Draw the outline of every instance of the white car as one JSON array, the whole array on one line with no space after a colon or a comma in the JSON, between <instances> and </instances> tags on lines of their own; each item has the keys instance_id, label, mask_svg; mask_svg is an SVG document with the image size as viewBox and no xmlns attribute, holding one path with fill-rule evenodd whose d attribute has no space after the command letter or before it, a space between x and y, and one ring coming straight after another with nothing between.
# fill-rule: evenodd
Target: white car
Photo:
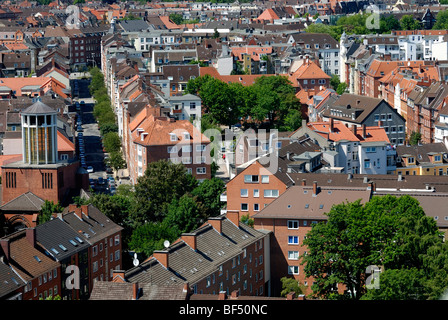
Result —
<instances>
[{"instance_id":1,"label":"white car","mask_svg":"<svg viewBox=\"0 0 448 320\"><path fill-rule=\"evenodd\" d=\"M93 173L94 171L93 167L92 166L88 166L87 168L87 172L89 173Z\"/></svg>"}]
</instances>

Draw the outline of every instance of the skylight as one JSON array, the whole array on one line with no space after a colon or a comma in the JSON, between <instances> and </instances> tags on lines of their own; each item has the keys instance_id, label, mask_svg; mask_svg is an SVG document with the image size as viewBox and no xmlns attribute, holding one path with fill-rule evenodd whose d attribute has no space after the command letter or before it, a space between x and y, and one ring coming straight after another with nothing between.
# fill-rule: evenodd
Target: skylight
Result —
<instances>
[{"instance_id":1,"label":"skylight","mask_svg":"<svg viewBox=\"0 0 448 320\"><path fill-rule=\"evenodd\" d=\"M51 249L55 254L59 254L59 253L55 248L51 248Z\"/></svg>"},{"instance_id":2,"label":"skylight","mask_svg":"<svg viewBox=\"0 0 448 320\"><path fill-rule=\"evenodd\" d=\"M78 237L75 237L75 238L79 243L83 243L83 240Z\"/></svg>"},{"instance_id":3,"label":"skylight","mask_svg":"<svg viewBox=\"0 0 448 320\"><path fill-rule=\"evenodd\" d=\"M76 247L78 245L74 240L70 239L69 238L69 242Z\"/></svg>"},{"instance_id":4,"label":"skylight","mask_svg":"<svg viewBox=\"0 0 448 320\"><path fill-rule=\"evenodd\" d=\"M67 251L67 248L61 244L59 244L59 246L63 251Z\"/></svg>"},{"instance_id":5,"label":"skylight","mask_svg":"<svg viewBox=\"0 0 448 320\"><path fill-rule=\"evenodd\" d=\"M41 262L41 260L38 256L34 256L34 257L37 262Z\"/></svg>"}]
</instances>

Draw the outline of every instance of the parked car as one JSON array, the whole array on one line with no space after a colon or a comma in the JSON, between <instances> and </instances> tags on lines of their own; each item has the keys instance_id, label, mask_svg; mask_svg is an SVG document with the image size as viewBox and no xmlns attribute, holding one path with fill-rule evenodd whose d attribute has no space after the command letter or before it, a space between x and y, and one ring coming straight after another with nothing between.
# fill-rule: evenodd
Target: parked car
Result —
<instances>
[{"instance_id":1,"label":"parked car","mask_svg":"<svg viewBox=\"0 0 448 320\"><path fill-rule=\"evenodd\" d=\"M93 173L94 171L93 167L92 166L88 166L87 168L87 172L89 173Z\"/></svg>"},{"instance_id":2,"label":"parked car","mask_svg":"<svg viewBox=\"0 0 448 320\"><path fill-rule=\"evenodd\" d=\"M109 167L106 168L106 173L109 174L113 174L113 169Z\"/></svg>"},{"instance_id":3,"label":"parked car","mask_svg":"<svg viewBox=\"0 0 448 320\"><path fill-rule=\"evenodd\" d=\"M105 179L104 181L103 177L98 177L98 184L100 185L104 185L105 183Z\"/></svg>"}]
</instances>

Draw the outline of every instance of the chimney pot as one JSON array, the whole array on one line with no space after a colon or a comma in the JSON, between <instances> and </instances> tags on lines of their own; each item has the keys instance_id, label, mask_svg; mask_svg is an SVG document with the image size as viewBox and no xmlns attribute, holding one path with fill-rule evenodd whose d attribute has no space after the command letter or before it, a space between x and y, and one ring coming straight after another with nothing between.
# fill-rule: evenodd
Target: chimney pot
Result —
<instances>
[{"instance_id":1,"label":"chimney pot","mask_svg":"<svg viewBox=\"0 0 448 320\"><path fill-rule=\"evenodd\" d=\"M195 251L197 250L197 239L196 234L192 233L184 233L181 235L181 239L189 246Z\"/></svg>"},{"instance_id":2,"label":"chimney pot","mask_svg":"<svg viewBox=\"0 0 448 320\"><path fill-rule=\"evenodd\" d=\"M139 288L138 283L133 283L133 300L137 300L139 298L138 295Z\"/></svg>"},{"instance_id":3,"label":"chimney pot","mask_svg":"<svg viewBox=\"0 0 448 320\"><path fill-rule=\"evenodd\" d=\"M237 210L228 210L226 215L227 219L228 219L238 227L239 227L239 211Z\"/></svg>"},{"instance_id":4,"label":"chimney pot","mask_svg":"<svg viewBox=\"0 0 448 320\"><path fill-rule=\"evenodd\" d=\"M318 192L318 190L317 181L314 181L313 184L313 196L316 196Z\"/></svg>"},{"instance_id":5,"label":"chimney pot","mask_svg":"<svg viewBox=\"0 0 448 320\"><path fill-rule=\"evenodd\" d=\"M227 296L226 291L220 291L219 293L218 300L226 300Z\"/></svg>"},{"instance_id":6,"label":"chimney pot","mask_svg":"<svg viewBox=\"0 0 448 320\"><path fill-rule=\"evenodd\" d=\"M234 290L233 292L232 290L231 297L231 298L235 299L238 298L239 294L239 290Z\"/></svg>"},{"instance_id":7,"label":"chimney pot","mask_svg":"<svg viewBox=\"0 0 448 320\"><path fill-rule=\"evenodd\" d=\"M220 234L222 234L222 218L220 217L211 217L208 219L208 223Z\"/></svg>"},{"instance_id":8,"label":"chimney pot","mask_svg":"<svg viewBox=\"0 0 448 320\"><path fill-rule=\"evenodd\" d=\"M301 184L302 186L306 186L306 179L302 179L302 183Z\"/></svg>"},{"instance_id":9,"label":"chimney pot","mask_svg":"<svg viewBox=\"0 0 448 320\"><path fill-rule=\"evenodd\" d=\"M36 229L34 228L29 228L27 229L26 230L26 238L29 243L34 247L35 247L36 241Z\"/></svg>"},{"instance_id":10,"label":"chimney pot","mask_svg":"<svg viewBox=\"0 0 448 320\"><path fill-rule=\"evenodd\" d=\"M10 239L6 238L7 239L0 239L0 244L2 248L4 253L7 260L10 258Z\"/></svg>"},{"instance_id":11,"label":"chimney pot","mask_svg":"<svg viewBox=\"0 0 448 320\"><path fill-rule=\"evenodd\" d=\"M287 294L287 300L294 300L295 296L295 292L291 292Z\"/></svg>"},{"instance_id":12,"label":"chimney pot","mask_svg":"<svg viewBox=\"0 0 448 320\"><path fill-rule=\"evenodd\" d=\"M153 257L157 260L167 269L169 268L169 252L167 251L158 250L153 252Z\"/></svg>"}]
</instances>

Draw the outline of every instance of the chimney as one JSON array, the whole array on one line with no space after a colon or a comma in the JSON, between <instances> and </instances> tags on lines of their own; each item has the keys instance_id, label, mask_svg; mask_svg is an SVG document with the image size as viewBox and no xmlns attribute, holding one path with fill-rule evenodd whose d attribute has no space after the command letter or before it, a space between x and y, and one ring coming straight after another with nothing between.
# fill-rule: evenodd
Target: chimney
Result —
<instances>
[{"instance_id":1,"label":"chimney","mask_svg":"<svg viewBox=\"0 0 448 320\"><path fill-rule=\"evenodd\" d=\"M301 184L302 186L306 186L306 179L302 179L302 183Z\"/></svg>"},{"instance_id":2,"label":"chimney","mask_svg":"<svg viewBox=\"0 0 448 320\"><path fill-rule=\"evenodd\" d=\"M288 301L289 300L294 300L295 296L295 292L292 292L288 293L286 297Z\"/></svg>"},{"instance_id":3,"label":"chimney","mask_svg":"<svg viewBox=\"0 0 448 320\"><path fill-rule=\"evenodd\" d=\"M318 190L317 181L314 181L313 184L313 196L316 196L318 192Z\"/></svg>"},{"instance_id":4,"label":"chimney","mask_svg":"<svg viewBox=\"0 0 448 320\"><path fill-rule=\"evenodd\" d=\"M227 298L227 296L226 291L220 291L219 293L218 300L226 300Z\"/></svg>"},{"instance_id":5,"label":"chimney","mask_svg":"<svg viewBox=\"0 0 448 320\"><path fill-rule=\"evenodd\" d=\"M183 233L181 236L181 238L189 247L195 251L197 251L197 238L195 233Z\"/></svg>"},{"instance_id":6,"label":"chimney","mask_svg":"<svg viewBox=\"0 0 448 320\"><path fill-rule=\"evenodd\" d=\"M233 299L237 299L239 295L239 290L235 290L231 292L231 298Z\"/></svg>"},{"instance_id":7,"label":"chimney","mask_svg":"<svg viewBox=\"0 0 448 320\"><path fill-rule=\"evenodd\" d=\"M382 121L380 120L378 120L378 127L382 127Z\"/></svg>"},{"instance_id":8,"label":"chimney","mask_svg":"<svg viewBox=\"0 0 448 320\"><path fill-rule=\"evenodd\" d=\"M366 130L366 125L364 124L362 124L362 137L365 138L367 137Z\"/></svg>"},{"instance_id":9,"label":"chimney","mask_svg":"<svg viewBox=\"0 0 448 320\"><path fill-rule=\"evenodd\" d=\"M330 132L332 133L334 130L334 122L333 118L330 118Z\"/></svg>"},{"instance_id":10,"label":"chimney","mask_svg":"<svg viewBox=\"0 0 448 320\"><path fill-rule=\"evenodd\" d=\"M298 295L297 299L300 300L305 300L305 295L301 294L302 295Z\"/></svg>"},{"instance_id":11,"label":"chimney","mask_svg":"<svg viewBox=\"0 0 448 320\"><path fill-rule=\"evenodd\" d=\"M89 206L87 205L81 205L81 211L87 216L89 216Z\"/></svg>"},{"instance_id":12,"label":"chimney","mask_svg":"<svg viewBox=\"0 0 448 320\"><path fill-rule=\"evenodd\" d=\"M35 247L36 241L36 229L34 228L29 228L27 229L26 230L26 238L29 243L34 247Z\"/></svg>"},{"instance_id":13,"label":"chimney","mask_svg":"<svg viewBox=\"0 0 448 320\"><path fill-rule=\"evenodd\" d=\"M238 227L239 227L239 211L237 210L228 210L226 216L227 219L229 220Z\"/></svg>"},{"instance_id":14,"label":"chimney","mask_svg":"<svg viewBox=\"0 0 448 320\"><path fill-rule=\"evenodd\" d=\"M75 204L69 204L69 210L67 211L71 212L75 211L75 210L77 207L77 205Z\"/></svg>"},{"instance_id":15,"label":"chimney","mask_svg":"<svg viewBox=\"0 0 448 320\"><path fill-rule=\"evenodd\" d=\"M125 282L125 271L123 270L113 270L113 277L112 282L116 282L123 283Z\"/></svg>"},{"instance_id":16,"label":"chimney","mask_svg":"<svg viewBox=\"0 0 448 320\"><path fill-rule=\"evenodd\" d=\"M348 178L346 179L351 180L353 178L353 174L352 173L348 173Z\"/></svg>"},{"instance_id":17,"label":"chimney","mask_svg":"<svg viewBox=\"0 0 448 320\"><path fill-rule=\"evenodd\" d=\"M208 219L208 223L220 234L222 234L222 218L220 217L211 217L209 218Z\"/></svg>"},{"instance_id":18,"label":"chimney","mask_svg":"<svg viewBox=\"0 0 448 320\"><path fill-rule=\"evenodd\" d=\"M357 126L356 125L352 125L351 129L354 135L356 136L357 132Z\"/></svg>"},{"instance_id":19,"label":"chimney","mask_svg":"<svg viewBox=\"0 0 448 320\"><path fill-rule=\"evenodd\" d=\"M139 297L138 296L139 288L138 283L133 283L133 295L132 300L138 300Z\"/></svg>"},{"instance_id":20,"label":"chimney","mask_svg":"<svg viewBox=\"0 0 448 320\"><path fill-rule=\"evenodd\" d=\"M0 239L0 244L3 250L5 256L7 260L10 258L10 239L8 238L3 238L5 239Z\"/></svg>"},{"instance_id":21,"label":"chimney","mask_svg":"<svg viewBox=\"0 0 448 320\"><path fill-rule=\"evenodd\" d=\"M157 250L153 252L153 257L167 269L169 268L169 252L167 251Z\"/></svg>"}]
</instances>

